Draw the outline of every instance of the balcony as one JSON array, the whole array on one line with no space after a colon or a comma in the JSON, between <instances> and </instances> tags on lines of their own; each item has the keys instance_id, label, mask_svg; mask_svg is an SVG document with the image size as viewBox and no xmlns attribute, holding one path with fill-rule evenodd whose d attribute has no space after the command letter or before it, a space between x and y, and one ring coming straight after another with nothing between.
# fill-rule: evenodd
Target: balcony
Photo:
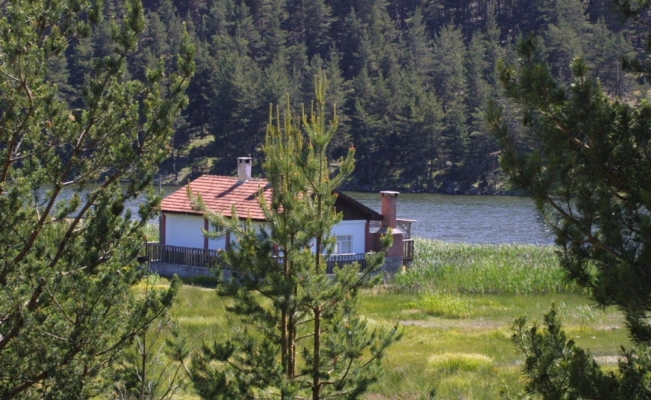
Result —
<instances>
[{"instance_id":1,"label":"balcony","mask_svg":"<svg viewBox=\"0 0 651 400\"><path fill-rule=\"evenodd\" d=\"M213 250L164 245L157 243L150 242L145 244L146 255L150 263L155 263L174 264L192 267L208 268L217 264L223 262L217 250Z\"/></svg>"},{"instance_id":2,"label":"balcony","mask_svg":"<svg viewBox=\"0 0 651 400\"><path fill-rule=\"evenodd\" d=\"M177 274L181 277L186 277L200 275L210 275L210 268L224 263L217 250L213 250L164 245L157 243L146 243L145 248L146 256L152 269L162 275L170 275ZM333 254L327 259L326 273L332 274L335 267L340 267L357 262L360 264L360 270L364 270L367 266L367 262L365 254L352 253L350 254ZM405 261L413 260L413 239L403 241L405 252Z\"/></svg>"}]
</instances>

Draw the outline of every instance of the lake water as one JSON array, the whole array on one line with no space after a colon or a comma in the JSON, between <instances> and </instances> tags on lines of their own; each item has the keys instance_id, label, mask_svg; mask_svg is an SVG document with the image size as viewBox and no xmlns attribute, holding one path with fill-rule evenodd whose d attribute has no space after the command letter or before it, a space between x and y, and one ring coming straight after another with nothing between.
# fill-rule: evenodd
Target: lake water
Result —
<instances>
[{"instance_id":1,"label":"lake water","mask_svg":"<svg viewBox=\"0 0 651 400\"><path fill-rule=\"evenodd\" d=\"M524 197L498 196L472 196L401 193L398 198L398 218L417 220L412 226L412 236L421 237L453 242L484 243L515 243L552 244L553 240L549 235L549 231L539 219L532 200ZM377 211L381 211L381 201L379 193L345 192L350 196ZM133 216L137 215L139 199L128 201L127 206L133 210ZM162 190L168 195L179 188L178 186L163 186Z\"/></svg>"},{"instance_id":2,"label":"lake water","mask_svg":"<svg viewBox=\"0 0 651 400\"><path fill-rule=\"evenodd\" d=\"M524 197L500 196L472 196L401 193L398 198L397 212L399 218L417 220L412 226L412 235L415 236L453 242L484 243L513 243L552 244L554 239L549 236L550 232L539 219L532 200ZM381 202L379 193L345 192L350 196L377 211L381 211Z\"/></svg>"}]
</instances>

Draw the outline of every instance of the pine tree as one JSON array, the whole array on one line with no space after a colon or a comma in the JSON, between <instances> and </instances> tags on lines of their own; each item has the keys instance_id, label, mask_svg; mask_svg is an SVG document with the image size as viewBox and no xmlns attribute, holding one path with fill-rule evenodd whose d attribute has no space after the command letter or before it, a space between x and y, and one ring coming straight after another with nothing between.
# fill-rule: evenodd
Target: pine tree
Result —
<instances>
[{"instance_id":1,"label":"pine tree","mask_svg":"<svg viewBox=\"0 0 651 400\"><path fill-rule=\"evenodd\" d=\"M300 128L292 119L292 113L288 104L281 119L278 110L270 123L266 141L264 169L273 190L273 198L269 204L262 197L259 202L266 215L266 227L259 231L248 224L243 227L238 219L227 220L218 214L209 214L212 222L237 234L239 244L227 251L225 259L234 277L218 288L219 295L235 299L229 313L243 321L244 329L231 333L227 342L206 345L193 360L192 378L197 392L204 398L310 398L315 400L333 397L359 398L378 377L381 359L387 347L396 339L397 330L394 326L388 333L378 329L370 330L357 311L357 297L359 290L376 282L370 277L380 268L383 258L381 253L369 258L369 267L360 273L358 264L336 270L333 277L326 275L326 261L334 246L330 230L342 217L334 211L335 189L352 172L354 150L338 162L338 171L333 174L327 155L327 148L337 128L336 115L330 123L326 122L325 81L316 85L316 103L302 119ZM199 209L205 209L198 198Z\"/></svg>"},{"instance_id":2,"label":"pine tree","mask_svg":"<svg viewBox=\"0 0 651 400\"><path fill-rule=\"evenodd\" d=\"M476 185L471 191L480 190L487 184L490 175L494 173L499 168L496 157L489 156L498 150L497 143L486 127L484 113L488 99L496 94L496 88L491 86L485 77L494 80L495 56L494 51L497 50L489 37L499 35L499 32L489 32L483 39L479 34L473 37L468 48L465 61L468 89L465 99L467 110L467 152L465 157L461 179L470 185ZM487 29L492 29L490 22Z\"/></svg>"},{"instance_id":3,"label":"pine tree","mask_svg":"<svg viewBox=\"0 0 651 400\"><path fill-rule=\"evenodd\" d=\"M283 56L285 51L286 33L281 27L285 19L285 0L255 0L251 2L251 14L253 17L256 29L261 39L259 43L251 43L252 57L256 59L265 67L274 62L279 56Z\"/></svg>"},{"instance_id":4,"label":"pine tree","mask_svg":"<svg viewBox=\"0 0 651 400\"><path fill-rule=\"evenodd\" d=\"M315 77L322 70L328 82L328 89L326 103L331 104L342 112L338 114L338 128L332 140L328 149L329 153L329 158L334 159L344 156L351 144L350 132L350 118L345 107L347 107L350 93L350 82L345 81L340 70L339 65L340 59L338 51L333 46L330 51L328 60L324 61L317 55L311 61L305 74L307 76ZM315 82L314 79L304 79L301 92L302 103L307 104L313 99L314 87Z\"/></svg>"},{"instance_id":5,"label":"pine tree","mask_svg":"<svg viewBox=\"0 0 651 400\"><path fill-rule=\"evenodd\" d=\"M420 9L417 9L407 23L407 30L404 36L404 41L401 47L405 50L402 56L403 59L402 64L407 66L415 72L424 77L431 73L434 68L434 55L432 49L433 45L427 34L426 26L424 24Z\"/></svg>"},{"instance_id":6,"label":"pine tree","mask_svg":"<svg viewBox=\"0 0 651 400\"><path fill-rule=\"evenodd\" d=\"M435 173L445 168L441 134L443 130L442 120L443 116L439 101L433 91L429 89L424 77L418 75L412 70L407 70L402 73L402 84L406 99L403 110L398 117L399 129L403 138L398 149L402 154L403 162L401 166L401 181L410 184L411 189L417 191L425 190L432 191L438 188L435 179Z\"/></svg>"},{"instance_id":7,"label":"pine tree","mask_svg":"<svg viewBox=\"0 0 651 400\"><path fill-rule=\"evenodd\" d=\"M260 143L264 121L255 112L267 107L269 103L263 106L257 92L257 83L261 80L262 72L257 64L247 55L246 42L245 38L235 37L231 38L225 35L214 38L217 51L211 62L208 72L207 80L210 85L202 90L215 94L211 99L207 99L210 108L209 131L215 137L213 153L218 157L215 163L215 170L225 173L231 174L231 164L227 162L243 154L250 155Z\"/></svg>"},{"instance_id":8,"label":"pine tree","mask_svg":"<svg viewBox=\"0 0 651 400\"><path fill-rule=\"evenodd\" d=\"M359 59L364 57L360 52L361 43L364 39L366 26L358 16L353 9L346 16L341 24L336 24L336 26L341 25L340 34L337 38L337 47L341 53L341 67L345 80L350 80L359 75L364 68L364 63Z\"/></svg>"},{"instance_id":9,"label":"pine tree","mask_svg":"<svg viewBox=\"0 0 651 400\"><path fill-rule=\"evenodd\" d=\"M605 91L614 96L625 97L630 91L633 81L632 77L628 76L622 68L621 57L623 56L635 59L636 55L630 42L626 40L623 34L610 31L603 20L599 20L589 28L592 35L587 51L587 61L591 67L590 71L592 76L599 79Z\"/></svg>"},{"instance_id":10,"label":"pine tree","mask_svg":"<svg viewBox=\"0 0 651 400\"><path fill-rule=\"evenodd\" d=\"M570 81L572 78L571 64L574 57L582 57L584 54L584 41L585 33L583 29L585 24L577 26L572 24L572 20L561 17L557 24L550 24L544 35L544 42L545 46L544 50L548 55L548 60L551 65L554 76L560 77L566 81Z\"/></svg>"},{"instance_id":11,"label":"pine tree","mask_svg":"<svg viewBox=\"0 0 651 400\"><path fill-rule=\"evenodd\" d=\"M448 106L453 103L458 103L462 101L462 97L467 88L467 84L464 73L464 59L465 47L461 30L453 26L449 25L444 27L435 39L434 46L434 74L433 79L436 92L441 101L444 111L447 112Z\"/></svg>"},{"instance_id":12,"label":"pine tree","mask_svg":"<svg viewBox=\"0 0 651 400\"><path fill-rule=\"evenodd\" d=\"M79 108L83 106L83 102L81 98L81 89L87 82L92 70L92 66L93 52L91 38L88 37L84 38L78 38L71 46L69 50L71 54L68 62L69 80L69 84L75 91L75 96L69 103L74 107Z\"/></svg>"},{"instance_id":13,"label":"pine tree","mask_svg":"<svg viewBox=\"0 0 651 400\"><path fill-rule=\"evenodd\" d=\"M404 106L400 76L397 74L386 79L379 75L374 79L364 72L354 80L353 115L351 119L351 135L356 147L360 152L357 186L370 190L376 190L378 186L386 186L395 184L395 173L401 163L401 153L394 151L401 147L401 135L403 126L396 117L403 110Z\"/></svg>"},{"instance_id":14,"label":"pine tree","mask_svg":"<svg viewBox=\"0 0 651 400\"><path fill-rule=\"evenodd\" d=\"M326 57L333 41L329 36L332 18L330 8L324 0L313 0L307 2L306 7L307 14L305 23L307 28L305 35L305 42L307 49L307 55L310 59L316 55L320 55L322 57Z\"/></svg>"},{"instance_id":15,"label":"pine tree","mask_svg":"<svg viewBox=\"0 0 651 400\"><path fill-rule=\"evenodd\" d=\"M534 146L526 146L512 133L499 108L492 106L487 117L499 140L502 149L501 164L513 184L529 193L555 235L561 266L566 270L568 278L587 290L599 307L616 306L624 315L629 335L636 347L624 350L616 374L603 371L590 354L565 336L553 309L545 318L545 328L528 327L525 320L517 320L513 340L526 357L525 370L528 376L527 391L547 399L570 398L601 399L649 399L651 395L648 376L651 370L651 327L648 322L651 315L651 217L651 179L651 160L648 150L651 145L651 104L645 101L636 106L607 96L597 81L590 78L586 64L579 58L572 63L573 80L568 86L558 82L545 64L536 59L534 40L530 39L520 45L521 65L502 67L501 80L510 100L517 104L523 115L524 133L533 140Z\"/></svg>"},{"instance_id":16,"label":"pine tree","mask_svg":"<svg viewBox=\"0 0 651 400\"><path fill-rule=\"evenodd\" d=\"M56 84L49 79L50 61L62 56L75 38L87 38L102 19L101 1L28 1L16 0L4 5L0 14L0 104L0 333L0 398L73 399L95 397L112 382L106 379L111 367L134 338L169 308L179 284L175 280L170 289L136 297L131 288L142 276L137 260L144 240L141 227L153 216L160 201L151 191L136 216L125 210L125 201L146 191L158 164L166 155L174 121L185 103L185 89L192 74L191 47L183 46L177 65L179 72L166 75L160 66L148 72L147 81L130 80L126 67L127 57L135 51L145 21L140 1L126 1L123 22L112 22L113 51L104 58L93 60L92 71L82 91L81 107L72 108L62 100Z\"/></svg>"},{"instance_id":17,"label":"pine tree","mask_svg":"<svg viewBox=\"0 0 651 400\"><path fill-rule=\"evenodd\" d=\"M332 20L330 8L323 0L291 0L286 2L285 6L289 17L284 22L284 28L288 33L288 42L292 45L299 44L304 44L307 50L306 53L309 60L316 55L323 57L327 55L330 44L329 36L331 20Z\"/></svg>"}]
</instances>

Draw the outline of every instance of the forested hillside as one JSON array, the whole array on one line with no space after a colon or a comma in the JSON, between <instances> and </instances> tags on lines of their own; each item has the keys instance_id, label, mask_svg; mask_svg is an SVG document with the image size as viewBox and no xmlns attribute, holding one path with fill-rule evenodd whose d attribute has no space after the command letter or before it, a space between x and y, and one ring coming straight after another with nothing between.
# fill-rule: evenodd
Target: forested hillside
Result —
<instances>
[{"instance_id":1,"label":"forested hillside","mask_svg":"<svg viewBox=\"0 0 651 400\"><path fill-rule=\"evenodd\" d=\"M336 104L341 123L332 156L342 155L351 145L357 149L357 167L346 187L367 191L380 188L449 193L492 193L505 190L497 161L500 152L484 124L483 111L488 98L500 98L494 71L498 59L514 61L517 39L532 32L538 36L540 55L560 78L570 78L570 62L577 54L585 59L608 93L634 102L647 96L647 83L622 73L619 57L624 54L633 55L644 46L644 33L638 25L625 23L606 0L193 0L143 0L147 11L147 27L138 53L129 60L132 75L143 77L148 67L158 62L173 63L185 25L196 45L197 72L188 90L190 103L178 125L172 145L172 155L160 168L167 181L182 181L202 173L233 174L236 156L254 156L254 174L260 174L260 159L270 104L286 102L287 95L296 106L312 98L315 72L322 68L329 78L331 103ZM72 103L78 102L78 88L91 69L90 58L108 53L111 33L111 18L107 18L88 40L79 40L53 70L63 96ZM105 15L121 15L121 0L106 0Z\"/></svg>"}]
</instances>

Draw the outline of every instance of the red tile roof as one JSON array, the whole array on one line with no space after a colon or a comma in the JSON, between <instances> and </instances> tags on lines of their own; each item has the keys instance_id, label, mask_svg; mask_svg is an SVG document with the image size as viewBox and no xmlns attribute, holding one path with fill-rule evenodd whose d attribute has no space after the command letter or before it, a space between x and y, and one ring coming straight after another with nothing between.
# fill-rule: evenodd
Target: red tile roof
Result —
<instances>
[{"instance_id":1,"label":"red tile roof","mask_svg":"<svg viewBox=\"0 0 651 400\"><path fill-rule=\"evenodd\" d=\"M260 188L264 188L264 195L269 203L271 200L272 190L266 179L251 179L240 183L236 177L209 175L204 175L189 183L193 193L201 195L206 206L210 209L229 217L231 216L231 207L235 204L239 218L245 218L249 217L254 220L265 220L264 215L259 205L257 197ZM201 213L193 209L187 195L187 185L165 198L162 203L162 211L172 213L184 213L201 215Z\"/></svg>"}]
</instances>

